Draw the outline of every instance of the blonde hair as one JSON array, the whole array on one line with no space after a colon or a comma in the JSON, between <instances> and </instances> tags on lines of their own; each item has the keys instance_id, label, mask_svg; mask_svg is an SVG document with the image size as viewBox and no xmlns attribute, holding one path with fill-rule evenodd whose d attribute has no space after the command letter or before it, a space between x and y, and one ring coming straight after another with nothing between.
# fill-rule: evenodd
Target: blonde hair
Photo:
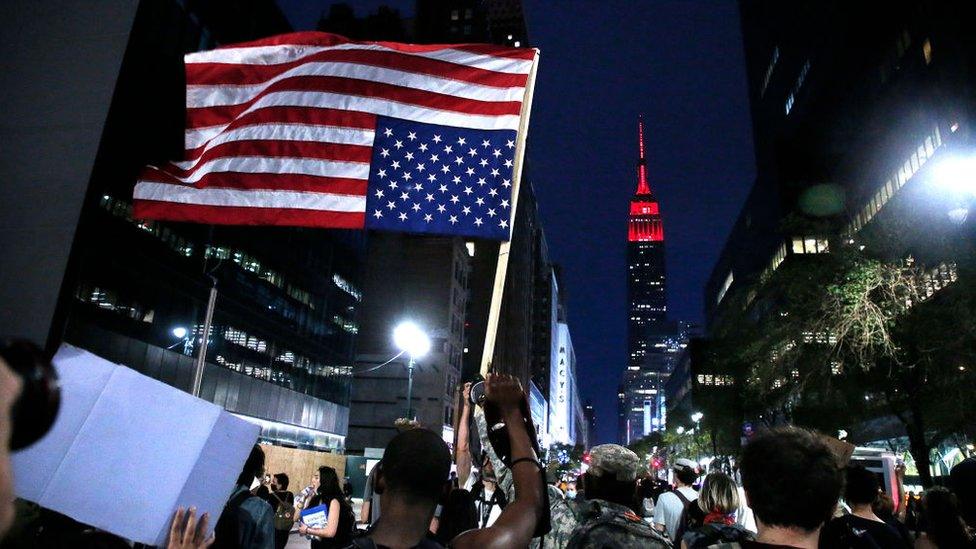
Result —
<instances>
[{"instance_id":1,"label":"blonde hair","mask_svg":"<svg viewBox=\"0 0 976 549\"><path fill-rule=\"evenodd\" d=\"M730 477L724 473L716 472L708 474L704 481L697 501L700 509L707 514L714 512L726 515L736 512L739 507L738 487Z\"/></svg>"}]
</instances>

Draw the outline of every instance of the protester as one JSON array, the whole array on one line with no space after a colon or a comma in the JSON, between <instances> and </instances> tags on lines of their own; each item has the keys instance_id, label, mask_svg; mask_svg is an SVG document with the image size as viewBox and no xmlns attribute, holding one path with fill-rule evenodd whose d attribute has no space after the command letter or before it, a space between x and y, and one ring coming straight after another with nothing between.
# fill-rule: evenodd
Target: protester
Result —
<instances>
[{"instance_id":1,"label":"protester","mask_svg":"<svg viewBox=\"0 0 976 549\"><path fill-rule=\"evenodd\" d=\"M270 549L274 544L274 512L267 502L251 493L250 485L264 474L265 455L259 445L254 445L237 480L236 485L215 526L214 533L216 538L215 547L245 549Z\"/></svg>"},{"instance_id":2,"label":"protester","mask_svg":"<svg viewBox=\"0 0 976 549\"><path fill-rule=\"evenodd\" d=\"M854 465L846 468L846 481L844 491L844 499L851 509L851 513L831 520L824 528L821 534L819 544L820 548L854 548L875 546L895 549L908 547L897 530L883 521L873 510L873 505L880 495L884 495L874 474L863 467Z\"/></svg>"},{"instance_id":3,"label":"protester","mask_svg":"<svg viewBox=\"0 0 976 549\"><path fill-rule=\"evenodd\" d=\"M950 488L957 497L960 511L964 519L970 528L976 528L976 457L970 457L955 465L950 472Z\"/></svg>"},{"instance_id":4,"label":"protester","mask_svg":"<svg viewBox=\"0 0 976 549\"><path fill-rule=\"evenodd\" d=\"M923 494L921 507L926 530L916 541L915 545L916 549L962 549L976 546L973 533L966 524L961 514L956 495L944 487L936 486L928 490Z\"/></svg>"},{"instance_id":5,"label":"protester","mask_svg":"<svg viewBox=\"0 0 976 549\"><path fill-rule=\"evenodd\" d=\"M881 492L876 500L871 506L875 514L888 525L895 529L898 533L905 546L910 547L914 545L914 538L905 523L896 516L895 512L894 502L892 498L883 492ZM905 513L900 511L899 515L904 517Z\"/></svg>"},{"instance_id":6,"label":"protester","mask_svg":"<svg viewBox=\"0 0 976 549\"><path fill-rule=\"evenodd\" d=\"M478 515L478 528L485 528L494 524L507 504L507 498L504 492L498 488L497 480L493 466L486 452L484 451L478 478L468 488L475 503ZM468 477L470 482L473 477Z\"/></svg>"},{"instance_id":7,"label":"protester","mask_svg":"<svg viewBox=\"0 0 976 549\"><path fill-rule=\"evenodd\" d=\"M183 507L179 507L171 524L167 549L205 549L213 544L215 540L213 536L206 537L207 528L209 520L208 514L204 513L198 521L196 515L196 509L192 507L185 511Z\"/></svg>"},{"instance_id":8,"label":"protester","mask_svg":"<svg viewBox=\"0 0 976 549\"><path fill-rule=\"evenodd\" d=\"M272 488L268 500L275 512L274 520L275 532L275 549L283 549L287 544L289 535L295 521L295 505L293 493L287 490L289 483L289 477L284 473L279 473L274 475L272 482Z\"/></svg>"},{"instance_id":9,"label":"protester","mask_svg":"<svg viewBox=\"0 0 976 549\"><path fill-rule=\"evenodd\" d=\"M624 549L635 548L662 548L671 546L666 539L634 512L635 498L640 460L636 454L628 449L615 444L606 444L593 447L590 451L590 466L582 476L583 498L569 503L574 511L575 524L565 546L570 548L611 547ZM563 522L568 517L560 517L558 521Z\"/></svg>"},{"instance_id":10,"label":"protester","mask_svg":"<svg viewBox=\"0 0 976 549\"><path fill-rule=\"evenodd\" d=\"M738 488L733 479L724 473L716 472L708 475L704 480L697 502L689 506L689 512L695 510L700 519L700 526L688 530L681 535L681 548L686 549L705 548L717 543L750 540L754 537L743 527L736 523L736 513L740 507Z\"/></svg>"},{"instance_id":11,"label":"protester","mask_svg":"<svg viewBox=\"0 0 976 549\"><path fill-rule=\"evenodd\" d=\"M10 529L15 515L14 510L13 472L10 457L10 442L13 429L12 408L23 390L23 381L12 370L2 356L0 356L0 539Z\"/></svg>"},{"instance_id":12,"label":"protester","mask_svg":"<svg viewBox=\"0 0 976 549\"><path fill-rule=\"evenodd\" d=\"M40 539L49 539L46 534L54 534L55 538L65 539L64 532L30 532L38 536L32 539L6 540L15 516L14 474L11 459L11 447L15 419L13 413L14 407L24 395L24 381L18 373L36 374L36 363L43 361L50 370L50 361L42 349L30 341L20 339L0 340L0 540L4 540L11 546L19 546L18 541L24 542L24 546L36 546ZM205 549L215 542L213 536L206 536L210 518L207 512L198 517L196 507L185 508L179 507L174 513L167 542L167 549ZM128 543L117 536L88 527L74 540L62 545L74 547L129 547ZM43 514L57 515L65 520L81 525L67 517L25 502L17 500ZM47 426L32 431L38 438L45 433ZM21 418L25 421L38 421L37 418ZM50 530L43 521L41 530ZM25 360L35 364L16 363ZM32 443L28 440L23 447ZM20 406L30 406L22 402ZM45 546L43 542L38 546Z\"/></svg>"},{"instance_id":13,"label":"protester","mask_svg":"<svg viewBox=\"0 0 976 549\"><path fill-rule=\"evenodd\" d=\"M444 501L442 510L438 523L438 528L434 538L439 543L446 546L458 535L468 530L479 528L480 515L474 499L469 491L453 487Z\"/></svg>"},{"instance_id":14,"label":"protester","mask_svg":"<svg viewBox=\"0 0 976 549\"><path fill-rule=\"evenodd\" d=\"M378 471L377 466L374 466L367 477L364 490L363 501L360 512L359 523L367 526L376 522L380 516L381 508L381 498L379 493L375 491L376 477Z\"/></svg>"},{"instance_id":15,"label":"protester","mask_svg":"<svg viewBox=\"0 0 976 549\"><path fill-rule=\"evenodd\" d=\"M311 476L309 485L302 489L295 498L295 504L296 510L300 512L305 509L310 498L314 496L319 486L319 476L317 471Z\"/></svg>"},{"instance_id":16,"label":"protester","mask_svg":"<svg viewBox=\"0 0 976 549\"><path fill-rule=\"evenodd\" d=\"M336 472L332 467L322 466L318 468L319 485L315 494L311 497L306 505L306 510L322 505L327 507L327 521L325 527L310 527L303 522L299 523L298 531L300 535L312 536L311 549L329 549L347 547L352 539L355 519L351 506L344 496L341 485Z\"/></svg>"},{"instance_id":17,"label":"protester","mask_svg":"<svg viewBox=\"0 0 976 549\"><path fill-rule=\"evenodd\" d=\"M698 464L691 460L680 457L675 463L673 467L675 490L661 494L656 502L654 510L654 526L660 531L666 532L671 540L676 540L680 519L691 503L697 499L698 494L692 486L698 477Z\"/></svg>"},{"instance_id":18,"label":"protester","mask_svg":"<svg viewBox=\"0 0 976 549\"><path fill-rule=\"evenodd\" d=\"M795 428L778 428L756 436L744 449L740 463L741 477L748 502L756 518L758 533L754 542L746 541L740 544L743 548L788 547L811 549L818 547L819 530L832 516L843 486L844 476L837 458L823 440L811 432Z\"/></svg>"},{"instance_id":19,"label":"protester","mask_svg":"<svg viewBox=\"0 0 976 549\"><path fill-rule=\"evenodd\" d=\"M383 512L367 536L353 541L356 548L386 547L394 549L443 547L438 542L425 536L451 468L451 453L439 435L425 429L413 429L399 434L388 444L376 475L376 489L381 495ZM454 539L450 546L459 549L485 549L519 547L527 545L544 511L542 492L543 484L528 432L523 428L525 419L519 407L525 396L518 381L508 376L489 375L484 383L486 400L499 408L508 432L515 488L517 494L492 527L465 532Z\"/></svg>"}]
</instances>

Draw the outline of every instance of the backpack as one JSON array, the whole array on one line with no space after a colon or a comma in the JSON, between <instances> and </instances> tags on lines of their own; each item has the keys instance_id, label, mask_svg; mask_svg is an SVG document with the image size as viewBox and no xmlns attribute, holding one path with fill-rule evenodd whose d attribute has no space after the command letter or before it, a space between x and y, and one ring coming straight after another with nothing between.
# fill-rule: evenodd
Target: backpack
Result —
<instances>
[{"instance_id":1,"label":"backpack","mask_svg":"<svg viewBox=\"0 0 976 549\"><path fill-rule=\"evenodd\" d=\"M740 542L754 539L753 535L743 528L734 525L714 524L709 524L686 532L686 537L681 538L681 542L687 542L688 547L692 548L697 547L705 547L712 548L716 546L726 546L732 542ZM680 542L676 540L675 542L676 546Z\"/></svg>"},{"instance_id":2,"label":"backpack","mask_svg":"<svg viewBox=\"0 0 976 549\"><path fill-rule=\"evenodd\" d=\"M691 505L694 500L690 500L678 490L673 490L671 493L677 496L683 505L683 510L679 517L674 541L675 545L679 545L682 538L685 533L692 529L702 526L701 522L694 517L690 511Z\"/></svg>"},{"instance_id":3,"label":"backpack","mask_svg":"<svg viewBox=\"0 0 976 549\"><path fill-rule=\"evenodd\" d=\"M219 517L214 529L214 535L215 539L212 548L214 549L229 548L237 548L240 542L239 535L239 530L238 511L244 501L252 497L257 497L252 494L247 489L233 496L226 504Z\"/></svg>"},{"instance_id":4,"label":"backpack","mask_svg":"<svg viewBox=\"0 0 976 549\"><path fill-rule=\"evenodd\" d=\"M566 545L566 549L585 549L595 547L610 547L622 549L659 547L671 548L670 542L646 522L631 511L623 513L610 507L600 500L590 500L583 506L577 518L578 523Z\"/></svg>"},{"instance_id":5,"label":"backpack","mask_svg":"<svg viewBox=\"0 0 976 549\"><path fill-rule=\"evenodd\" d=\"M279 531L290 530L294 526L295 518L295 507L280 498L277 493L271 491L271 496L276 500L274 520L274 528Z\"/></svg>"}]
</instances>

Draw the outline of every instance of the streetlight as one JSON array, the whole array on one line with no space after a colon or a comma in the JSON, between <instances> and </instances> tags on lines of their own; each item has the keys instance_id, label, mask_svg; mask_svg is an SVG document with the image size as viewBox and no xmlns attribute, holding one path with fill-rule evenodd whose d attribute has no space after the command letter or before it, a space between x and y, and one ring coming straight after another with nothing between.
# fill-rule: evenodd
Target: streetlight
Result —
<instances>
[{"instance_id":1,"label":"streetlight","mask_svg":"<svg viewBox=\"0 0 976 549\"><path fill-rule=\"evenodd\" d=\"M676 430L677 434L680 435L684 434L685 430L684 426L678 426Z\"/></svg>"},{"instance_id":2,"label":"streetlight","mask_svg":"<svg viewBox=\"0 0 976 549\"><path fill-rule=\"evenodd\" d=\"M961 225L965 222L976 199L976 155L953 154L942 159L932 168L932 179L936 185L958 200L957 206L948 212L949 219L957 225Z\"/></svg>"},{"instance_id":3,"label":"streetlight","mask_svg":"<svg viewBox=\"0 0 976 549\"><path fill-rule=\"evenodd\" d=\"M409 321L403 321L394 329L393 336L395 345L404 353L408 354L408 379L407 402L407 419L413 419L412 408L412 382L413 372L415 365L415 359L424 356L430 350L431 344L429 337L414 323Z\"/></svg>"},{"instance_id":4,"label":"streetlight","mask_svg":"<svg viewBox=\"0 0 976 549\"><path fill-rule=\"evenodd\" d=\"M700 422L703 417L703 413L701 412L696 412L691 415L691 419L696 425Z\"/></svg>"},{"instance_id":5,"label":"streetlight","mask_svg":"<svg viewBox=\"0 0 976 549\"><path fill-rule=\"evenodd\" d=\"M933 177L937 185L954 194L966 196L976 196L976 155L966 155L956 154L940 160L933 168Z\"/></svg>"},{"instance_id":6,"label":"streetlight","mask_svg":"<svg viewBox=\"0 0 976 549\"><path fill-rule=\"evenodd\" d=\"M190 338L188 329L182 326L177 326L171 329L171 333L178 341L166 348L169 349L173 349L178 345L183 344L183 354L187 355L191 354L192 343Z\"/></svg>"}]
</instances>

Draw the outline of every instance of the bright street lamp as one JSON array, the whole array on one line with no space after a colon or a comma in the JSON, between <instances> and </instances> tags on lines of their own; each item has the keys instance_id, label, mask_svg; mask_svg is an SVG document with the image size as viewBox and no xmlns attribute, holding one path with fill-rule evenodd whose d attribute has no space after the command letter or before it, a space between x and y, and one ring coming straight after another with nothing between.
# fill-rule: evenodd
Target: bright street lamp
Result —
<instances>
[{"instance_id":1,"label":"bright street lamp","mask_svg":"<svg viewBox=\"0 0 976 549\"><path fill-rule=\"evenodd\" d=\"M959 226L965 223L976 200L976 155L955 154L941 159L932 168L932 180L936 186L958 202L956 206L947 213L951 221Z\"/></svg>"},{"instance_id":2,"label":"bright street lamp","mask_svg":"<svg viewBox=\"0 0 976 549\"><path fill-rule=\"evenodd\" d=\"M185 327L177 326L172 329L172 335L177 338L182 340L182 339L186 338L188 331Z\"/></svg>"},{"instance_id":3,"label":"bright street lamp","mask_svg":"<svg viewBox=\"0 0 976 549\"><path fill-rule=\"evenodd\" d=\"M412 381L415 364L415 359L426 355L431 347L430 339L414 322L404 321L395 327L393 334L394 343L402 352L408 354L408 378L407 401L407 419L413 419L412 408Z\"/></svg>"},{"instance_id":4,"label":"bright street lamp","mask_svg":"<svg viewBox=\"0 0 976 549\"><path fill-rule=\"evenodd\" d=\"M698 424L701 420L703 417L703 413L701 412L696 412L691 415L691 419L694 423Z\"/></svg>"},{"instance_id":5,"label":"bright street lamp","mask_svg":"<svg viewBox=\"0 0 976 549\"><path fill-rule=\"evenodd\" d=\"M676 430L677 434L680 435L684 434L685 430L684 426L678 426Z\"/></svg>"},{"instance_id":6,"label":"bright street lamp","mask_svg":"<svg viewBox=\"0 0 976 549\"><path fill-rule=\"evenodd\" d=\"M933 180L938 186L954 194L972 197L976 195L976 155L962 155L956 154L942 159L932 168Z\"/></svg>"},{"instance_id":7,"label":"bright street lamp","mask_svg":"<svg viewBox=\"0 0 976 549\"><path fill-rule=\"evenodd\" d=\"M413 359L419 358L425 355L430 350L431 344L430 340L426 334L414 323L409 321L403 321L394 329L393 336L395 345L402 351L406 353Z\"/></svg>"}]
</instances>

